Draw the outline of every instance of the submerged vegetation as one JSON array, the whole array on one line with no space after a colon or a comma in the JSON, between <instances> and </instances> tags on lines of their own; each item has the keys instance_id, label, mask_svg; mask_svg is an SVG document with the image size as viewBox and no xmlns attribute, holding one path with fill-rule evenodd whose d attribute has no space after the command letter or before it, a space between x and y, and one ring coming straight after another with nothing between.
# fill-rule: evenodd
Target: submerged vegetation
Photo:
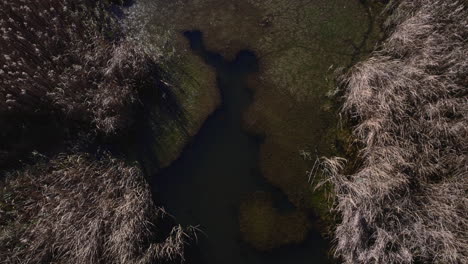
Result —
<instances>
[{"instance_id":1,"label":"submerged vegetation","mask_svg":"<svg viewBox=\"0 0 468 264\"><path fill-rule=\"evenodd\" d=\"M311 224L307 214L297 210L290 212L284 213L275 208L273 204L273 199L269 193L257 192L246 198L240 207L239 220L240 228L243 239L254 247L259 250L265 251L274 249L284 245L301 243L306 239L308 232L311 228Z\"/></svg>"},{"instance_id":2,"label":"submerged vegetation","mask_svg":"<svg viewBox=\"0 0 468 264\"><path fill-rule=\"evenodd\" d=\"M325 161L336 196L336 209L342 218L335 231L336 255L348 263L468 263L468 200L466 195L468 190L468 104L467 100L468 70L468 7L466 1L412 0L394 1L388 23L388 38L379 50L374 52L370 58L354 66L345 79L344 110L356 124L354 134L362 148L360 155L360 167L353 175L343 175L343 160L338 158Z\"/></svg>"}]
</instances>

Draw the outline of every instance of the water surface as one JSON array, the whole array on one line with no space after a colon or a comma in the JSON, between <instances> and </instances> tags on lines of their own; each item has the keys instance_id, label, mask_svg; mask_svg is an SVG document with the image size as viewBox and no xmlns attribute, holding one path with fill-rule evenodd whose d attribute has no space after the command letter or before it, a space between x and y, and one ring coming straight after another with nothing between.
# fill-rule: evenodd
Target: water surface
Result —
<instances>
[{"instance_id":1,"label":"water surface","mask_svg":"<svg viewBox=\"0 0 468 264\"><path fill-rule=\"evenodd\" d=\"M312 231L305 242L300 245L292 245L283 247L270 252L258 252L242 241L239 231L238 208L241 201L257 190L273 193L276 206L283 210L290 210L294 208L282 193L268 184L260 174L258 164L261 138L247 133L242 127L243 113L251 102L253 96L247 86L247 77L258 70L257 59L254 53L241 50L233 61L227 61L220 55L206 50L203 44L201 32L194 31L184 33L190 41L193 51L203 58L205 62L216 69L218 85L222 95L222 105L205 123L191 143L187 146L179 159L161 173L154 177L152 184L158 200L175 219L179 223L185 226L197 226L204 232L198 236L198 243L190 251L187 257L187 263L219 264L264 263L304 264L327 263L328 243L316 232Z\"/></svg>"}]
</instances>

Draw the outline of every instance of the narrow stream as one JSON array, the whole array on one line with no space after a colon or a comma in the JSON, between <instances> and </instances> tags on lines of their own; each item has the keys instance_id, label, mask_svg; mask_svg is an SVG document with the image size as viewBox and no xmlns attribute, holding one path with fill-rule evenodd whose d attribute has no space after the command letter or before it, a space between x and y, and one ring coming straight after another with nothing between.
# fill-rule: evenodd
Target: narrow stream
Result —
<instances>
[{"instance_id":1,"label":"narrow stream","mask_svg":"<svg viewBox=\"0 0 468 264\"><path fill-rule=\"evenodd\" d=\"M205 50L201 32L191 31L184 34L190 40L193 51L209 65L216 69L218 85L222 96L222 105L205 123L195 138L185 149L181 157L168 168L153 178L152 186L159 200L170 214L174 216L177 222L185 226L197 226L204 232L198 236L198 245L194 246L187 257L187 263L220 264L280 263L285 264L308 263L327 263L328 243L317 233L312 231L305 242L300 245L291 245L269 252L259 252L252 248L241 240L238 219L238 207L241 201L256 190L272 193L275 198L275 205L282 210L290 210L294 208L282 193L268 184L260 174L258 164L260 138L247 133L242 129L242 115L252 99L252 95L247 86L247 77L258 70L257 59L254 53L247 51L240 51L234 61L226 61L221 55Z\"/></svg>"}]
</instances>

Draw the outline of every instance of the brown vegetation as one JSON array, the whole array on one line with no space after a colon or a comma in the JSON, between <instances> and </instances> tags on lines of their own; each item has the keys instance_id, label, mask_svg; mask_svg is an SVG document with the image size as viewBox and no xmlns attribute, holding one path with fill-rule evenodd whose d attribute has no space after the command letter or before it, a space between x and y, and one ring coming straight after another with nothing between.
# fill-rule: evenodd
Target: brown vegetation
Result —
<instances>
[{"instance_id":1,"label":"brown vegetation","mask_svg":"<svg viewBox=\"0 0 468 264\"><path fill-rule=\"evenodd\" d=\"M34 115L43 114L56 114L64 118L91 124L98 130L105 133L111 133L129 124L132 105L138 100L137 91L146 85L151 79L155 64L138 46L123 37L119 24L105 9L105 5L98 1L81 0L12 1L2 0L0 4L0 48L0 113Z\"/></svg>"},{"instance_id":2,"label":"brown vegetation","mask_svg":"<svg viewBox=\"0 0 468 264\"><path fill-rule=\"evenodd\" d=\"M156 263L182 259L188 230L165 222L163 227L164 210L155 205L148 185L138 165L130 165L111 154L101 154L98 135L119 135L132 124L136 110L140 108L142 94L158 94L160 69L155 56L149 54L130 37L125 36L120 24L108 10L107 1L78 0L22 0L14 1L0 0L0 128L0 241L0 263ZM35 158L27 160L29 166L20 161L40 145L49 150L60 144L64 146L48 153L47 157L34 151ZM7 171L12 162L16 163L16 170ZM82 153L83 149L95 154Z\"/></svg>"},{"instance_id":3,"label":"brown vegetation","mask_svg":"<svg viewBox=\"0 0 468 264\"><path fill-rule=\"evenodd\" d=\"M468 7L465 2L438 0L403 0L394 2L391 17L388 21L389 35L381 49L375 52L368 60L356 65L345 78L345 102L344 109L357 124L353 132L361 148L361 167L353 175L343 175L343 164L340 159L328 159L325 163L337 197L336 210L342 217L335 231L336 243L336 255L342 258L345 263L468 263L468 200L466 195L468 190L468 86Z\"/></svg>"},{"instance_id":4,"label":"brown vegetation","mask_svg":"<svg viewBox=\"0 0 468 264\"><path fill-rule=\"evenodd\" d=\"M0 191L4 195L0 199L0 263L143 263L158 263L163 260L182 259L185 244L188 237L184 230L178 226L174 227L170 234L166 234L155 226L165 216L164 211L153 204L150 190L138 166L128 166L123 162L105 155L98 159L86 154L61 155L48 162L41 162L36 165L9 174Z\"/></svg>"}]
</instances>

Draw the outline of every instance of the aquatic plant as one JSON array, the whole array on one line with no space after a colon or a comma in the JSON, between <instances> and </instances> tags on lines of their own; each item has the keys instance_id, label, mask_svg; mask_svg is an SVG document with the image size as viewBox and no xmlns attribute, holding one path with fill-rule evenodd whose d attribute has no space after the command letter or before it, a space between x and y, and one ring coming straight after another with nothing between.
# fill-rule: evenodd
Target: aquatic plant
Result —
<instances>
[{"instance_id":1,"label":"aquatic plant","mask_svg":"<svg viewBox=\"0 0 468 264\"><path fill-rule=\"evenodd\" d=\"M305 240L311 228L311 224L306 212L297 210L286 212L281 212L273 205L273 198L270 194L262 192L255 192L242 201L239 210L239 224L240 230L243 240L258 250L263 251L270 251L285 245L294 244L299 244Z\"/></svg>"},{"instance_id":2,"label":"aquatic plant","mask_svg":"<svg viewBox=\"0 0 468 264\"><path fill-rule=\"evenodd\" d=\"M157 69L155 62L138 44L123 36L121 26L106 8L104 1L77 0L13 1L1 0L0 5L0 112L10 114L34 115L41 114L56 114L62 118L86 124L105 134L113 133L131 123L132 106L138 101L138 90L150 85Z\"/></svg>"},{"instance_id":3,"label":"aquatic plant","mask_svg":"<svg viewBox=\"0 0 468 264\"><path fill-rule=\"evenodd\" d=\"M344 110L355 123L354 134L360 147L360 167L353 175L343 175L344 163L339 159L325 159L324 163L336 195L336 211L341 215L340 222L335 231L336 246L335 253L347 263L468 263L468 199L466 195L468 188L468 86L468 6L466 1L414 0L394 1L390 9L392 14L387 22L388 38L379 50L374 52L369 59L354 66L344 78L345 95Z\"/></svg>"},{"instance_id":4,"label":"aquatic plant","mask_svg":"<svg viewBox=\"0 0 468 264\"><path fill-rule=\"evenodd\" d=\"M49 161L43 161L19 171L11 172L2 183L0 202L0 263L142 263L159 263L166 260L181 260L190 230L176 226L167 234L156 226L166 215L163 209L157 207L153 202L150 190L139 167L135 165L127 165L122 161L106 155L97 158L87 154L78 153L69 155L61 155Z\"/></svg>"}]
</instances>

